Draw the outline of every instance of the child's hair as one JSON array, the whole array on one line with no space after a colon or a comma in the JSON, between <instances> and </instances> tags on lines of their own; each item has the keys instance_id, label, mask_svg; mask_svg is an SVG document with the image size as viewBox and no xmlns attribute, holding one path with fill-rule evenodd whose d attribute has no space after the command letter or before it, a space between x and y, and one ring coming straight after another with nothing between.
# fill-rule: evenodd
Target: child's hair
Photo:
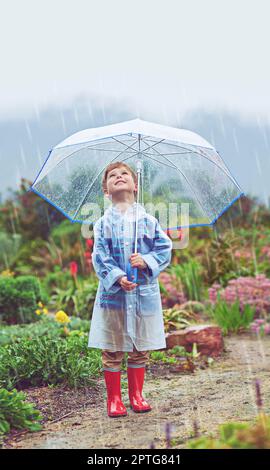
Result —
<instances>
[{"instance_id":1,"label":"child's hair","mask_svg":"<svg viewBox=\"0 0 270 470\"><path fill-rule=\"evenodd\" d=\"M103 175L102 181L102 185L103 193L106 189L107 191L107 176L109 172L110 171L116 168L123 167L125 167L131 174L135 183L137 183L137 176L133 169L123 162L118 162L120 161L109 164L108 166L107 166ZM134 194L136 193L134 190Z\"/></svg>"}]
</instances>

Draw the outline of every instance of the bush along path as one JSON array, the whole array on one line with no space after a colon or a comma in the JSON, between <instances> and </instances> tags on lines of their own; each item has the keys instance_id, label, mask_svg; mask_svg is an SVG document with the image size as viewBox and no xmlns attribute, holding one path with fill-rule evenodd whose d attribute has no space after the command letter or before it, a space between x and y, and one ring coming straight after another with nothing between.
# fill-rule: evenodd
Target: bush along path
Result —
<instances>
[{"instance_id":1,"label":"bush along path","mask_svg":"<svg viewBox=\"0 0 270 470\"><path fill-rule=\"evenodd\" d=\"M44 418L42 430L34 432L11 432L4 440L3 448L86 448L90 449L113 448L165 448L169 445L166 436L166 430L170 429L170 448L187 448L195 434L202 436L218 436L220 425L227 422L252 422L256 419L258 411L255 385L259 380L265 414L270 414L270 383L269 378L270 336L252 336L249 332L236 335L226 336L224 340L225 348L221 356L216 358L206 366L179 370L174 364L150 361L147 370L143 394L152 406L152 411L138 415L128 408L128 416L115 419L107 417L106 408L106 392L102 374L93 380L93 386L80 388L50 387L33 387L25 390L29 399L41 412ZM128 406L127 376L125 369L122 374L122 394L124 403Z\"/></svg>"}]
</instances>

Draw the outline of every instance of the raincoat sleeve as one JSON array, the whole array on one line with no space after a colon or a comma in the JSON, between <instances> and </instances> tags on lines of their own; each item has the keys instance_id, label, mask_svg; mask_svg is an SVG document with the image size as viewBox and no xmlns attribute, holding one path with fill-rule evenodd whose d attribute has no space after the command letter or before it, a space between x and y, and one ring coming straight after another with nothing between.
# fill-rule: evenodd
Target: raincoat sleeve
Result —
<instances>
[{"instance_id":1,"label":"raincoat sleeve","mask_svg":"<svg viewBox=\"0 0 270 470\"><path fill-rule=\"evenodd\" d=\"M148 272L152 280L156 278L160 273L162 271L169 265L171 261L172 249L172 241L165 233L162 229L158 221L156 220L154 240L154 244L151 251L145 254L141 254L141 256L147 265L148 267Z\"/></svg>"},{"instance_id":2,"label":"raincoat sleeve","mask_svg":"<svg viewBox=\"0 0 270 470\"><path fill-rule=\"evenodd\" d=\"M98 220L94 227L94 245L92 255L92 263L96 273L105 290L114 293L118 291L121 287L117 280L121 277L127 275L118 265L111 255L110 249L107 240L103 237L101 228L101 224Z\"/></svg>"}]
</instances>

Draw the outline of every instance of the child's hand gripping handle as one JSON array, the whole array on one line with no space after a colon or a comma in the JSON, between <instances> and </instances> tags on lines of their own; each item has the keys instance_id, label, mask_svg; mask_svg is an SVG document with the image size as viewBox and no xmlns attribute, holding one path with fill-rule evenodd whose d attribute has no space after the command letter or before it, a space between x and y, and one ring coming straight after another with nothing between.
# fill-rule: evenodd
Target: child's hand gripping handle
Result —
<instances>
[{"instance_id":1,"label":"child's hand gripping handle","mask_svg":"<svg viewBox=\"0 0 270 470\"><path fill-rule=\"evenodd\" d=\"M130 261L128 261L127 268L127 279L130 281L137 283L138 277L138 268L136 267L132 267ZM132 277L133 276L135 277Z\"/></svg>"}]
</instances>

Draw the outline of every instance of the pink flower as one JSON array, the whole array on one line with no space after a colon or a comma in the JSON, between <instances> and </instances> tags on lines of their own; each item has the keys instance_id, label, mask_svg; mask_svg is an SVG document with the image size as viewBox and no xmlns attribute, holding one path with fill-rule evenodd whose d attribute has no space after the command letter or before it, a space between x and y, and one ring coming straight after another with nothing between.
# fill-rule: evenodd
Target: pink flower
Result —
<instances>
[{"instance_id":1,"label":"pink flower","mask_svg":"<svg viewBox=\"0 0 270 470\"><path fill-rule=\"evenodd\" d=\"M265 334L270 334L270 323L268 324L266 324L264 330Z\"/></svg>"},{"instance_id":2,"label":"pink flower","mask_svg":"<svg viewBox=\"0 0 270 470\"><path fill-rule=\"evenodd\" d=\"M262 247L261 251L261 255L262 255L260 259L262 261L264 261L265 257L270 258L270 246L265 246L263 247Z\"/></svg>"},{"instance_id":3,"label":"pink flower","mask_svg":"<svg viewBox=\"0 0 270 470\"><path fill-rule=\"evenodd\" d=\"M225 300L230 304L239 299L241 311L244 307L246 303L256 308L255 315L258 317L262 311L270 312L270 280L263 273L254 277L240 277L237 279L233 279L229 280L227 287L223 289L221 286L215 283L208 290L210 302L217 303L217 294L220 293L220 298Z\"/></svg>"}]
</instances>

